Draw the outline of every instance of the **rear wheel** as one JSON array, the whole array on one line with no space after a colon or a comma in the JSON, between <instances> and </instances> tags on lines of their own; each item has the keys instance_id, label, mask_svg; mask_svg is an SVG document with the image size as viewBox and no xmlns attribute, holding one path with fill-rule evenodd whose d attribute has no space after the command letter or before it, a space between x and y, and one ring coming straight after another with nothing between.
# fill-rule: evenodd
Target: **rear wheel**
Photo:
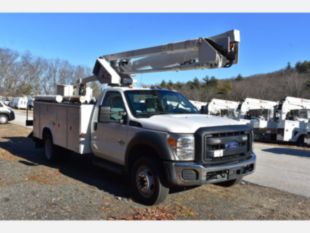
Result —
<instances>
[{"instance_id":1,"label":"rear wheel","mask_svg":"<svg viewBox=\"0 0 310 233\"><path fill-rule=\"evenodd\" d=\"M165 199L169 192L169 188L164 185L162 181L162 170L160 166L159 161L153 158L149 157L141 157L133 163L130 175L131 181L131 185L133 192L134 199L143 204L148 205L153 205L158 204Z\"/></svg>"},{"instance_id":2,"label":"rear wheel","mask_svg":"<svg viewBox=\"0 0 310 233\"><path fill-rule=\"evenodd\" d=\"M53 143L53 139L51 134L49 133L45 133L44 138L44 153L45 157L48 161L53 162L57 160L58 159L57 150L56 146Z\"/></svg>"},{"instance_id":3,"label":"rear wheel","mask_svg":"<svg viewBox=\"0 0 310 233\"><path fill-rule=\"evenodd\" d=\"M6 115L2 115L4 114L0 115L0 124L4 124L8 123L8 116Z\"/></svg>"}]
</instances>

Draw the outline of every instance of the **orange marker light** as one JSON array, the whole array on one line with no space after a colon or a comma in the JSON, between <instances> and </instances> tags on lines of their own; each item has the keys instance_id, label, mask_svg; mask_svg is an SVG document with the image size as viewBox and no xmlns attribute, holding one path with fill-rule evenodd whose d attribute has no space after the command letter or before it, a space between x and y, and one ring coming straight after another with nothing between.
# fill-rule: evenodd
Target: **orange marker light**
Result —
<instances>
[{"instance_id":1,"label":"orange marker light","mask_svg":"<svg viewBox=\"0 0 310 233\"><path fill-rule=\"evenodd\" d=\"M177 140L173 138L169 137L167 140L167 142L171 147L172 148L176 148L177 146Z\"/></svg>"}]
</instances>

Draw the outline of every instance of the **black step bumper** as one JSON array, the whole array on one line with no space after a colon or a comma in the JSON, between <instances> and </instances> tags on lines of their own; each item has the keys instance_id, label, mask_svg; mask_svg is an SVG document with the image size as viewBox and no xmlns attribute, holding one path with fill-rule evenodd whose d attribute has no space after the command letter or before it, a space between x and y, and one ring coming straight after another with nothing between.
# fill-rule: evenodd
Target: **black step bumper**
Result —
<instances>
[{"instance_id":1,"label":"black step bumper","mask_svg":"<svg viewBox=\"0 0 310 233\"><path fill-rule=\"evenodd\" d=\"M237 163L208 166L192 162L179 162L165 161L164 166L168 181L168 183L172 185L185 186L193 186L206 184L211 183L215 183L242 178L243 176L248 175L254 172L256 159L256 155L252 152L251 158L247 160Z\"/></svg>"}]
</instances>

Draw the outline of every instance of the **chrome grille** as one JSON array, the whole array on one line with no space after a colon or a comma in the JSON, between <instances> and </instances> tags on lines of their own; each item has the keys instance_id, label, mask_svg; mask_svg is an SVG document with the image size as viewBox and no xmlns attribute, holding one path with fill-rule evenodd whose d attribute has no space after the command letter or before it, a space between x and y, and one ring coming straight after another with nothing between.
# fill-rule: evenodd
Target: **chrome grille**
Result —
<instances>
[{"instance_id":1,"label":"chrome grille","mask_svg":"<svg viewBox=\"0 0 310 233\"><path fill-rule=\"evenodd\" d=\"M204 135L204 139L202 140L204 145L204 156L203 158L205 162L211 163L232 162L241 160L246 159L249 153L250 149L251 141L251 137L250 132L242 131L238 131L234 132L219 132L207 134Z\"/></svg>"}]
</instances>

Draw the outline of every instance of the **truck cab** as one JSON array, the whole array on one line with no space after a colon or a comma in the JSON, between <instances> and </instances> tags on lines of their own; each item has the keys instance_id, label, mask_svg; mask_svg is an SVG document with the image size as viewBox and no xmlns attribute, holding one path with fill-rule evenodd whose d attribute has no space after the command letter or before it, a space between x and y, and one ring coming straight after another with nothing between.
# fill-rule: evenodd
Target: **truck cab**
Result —
<instances>
[{"instance_id":1,"label":"truck cab","mask_svg":"<svg viewBox=\"0 0 310 233\"><path fill-rule=\"evenodd\" d=\"M240 103L236 101L234 101L219 99L214 98L208 103L207 108L207 113L211 115L213 115L231 118L234 119L236 119L238 114L237 113L238 107Z\"/></svg>"},{"instance_id":2,"label":"truck cab","mask_svg":"<svg viewBox=\"0 0 310 233\"><path fill-rule=\"evenodd\" d=\"M255 139L260 140L265 138L266 131L270 129L271 123L272 118L273 120L274 113L274 109L275 107L278 103L274 101L260 99L250 98L245 98L240 104L238 108L239 113L238 117L240 121L246 122L253 127Z\"/></svg>"},{"instance_id":3,"label":"truck cab","mask_svg":"<svg viewBox=\"0 0 310 233\"><path fill-rule=\"evenodd\" d=\"M308 125L310 120L310 99L305 99L293 97L287 97L281 101L276 110L276 114L274 120L276 123L276 137L277 141L295 143L300 146L305 145L305 140L309 131Z\"/></svg>"},{"instance_id":4,"label":"truck cab","mask_svg":"<svg viewBox=\"0 0 310 233\"><path fill-rule=\"evenodd\" d=\"M151 89L121 88L112 87L105 90L101 98L97 103L95 113L93 117L94 126L92 130L92 150L95 156L110 161L130 170L132 186L141 187L136 189L137 196L146 196L158 191L155 185L156 181L156 173L163 177L163 183L166 187L181 186L195 186L210 183L219 183L223 185L233 184L244 176L254 172L255 156L252 149L253 136L250 127L242 124L235 120L202 114L180 93L168 90ZM157 167L153 172L151 163L155 163Z\"/></svg>"}]
</instances>

